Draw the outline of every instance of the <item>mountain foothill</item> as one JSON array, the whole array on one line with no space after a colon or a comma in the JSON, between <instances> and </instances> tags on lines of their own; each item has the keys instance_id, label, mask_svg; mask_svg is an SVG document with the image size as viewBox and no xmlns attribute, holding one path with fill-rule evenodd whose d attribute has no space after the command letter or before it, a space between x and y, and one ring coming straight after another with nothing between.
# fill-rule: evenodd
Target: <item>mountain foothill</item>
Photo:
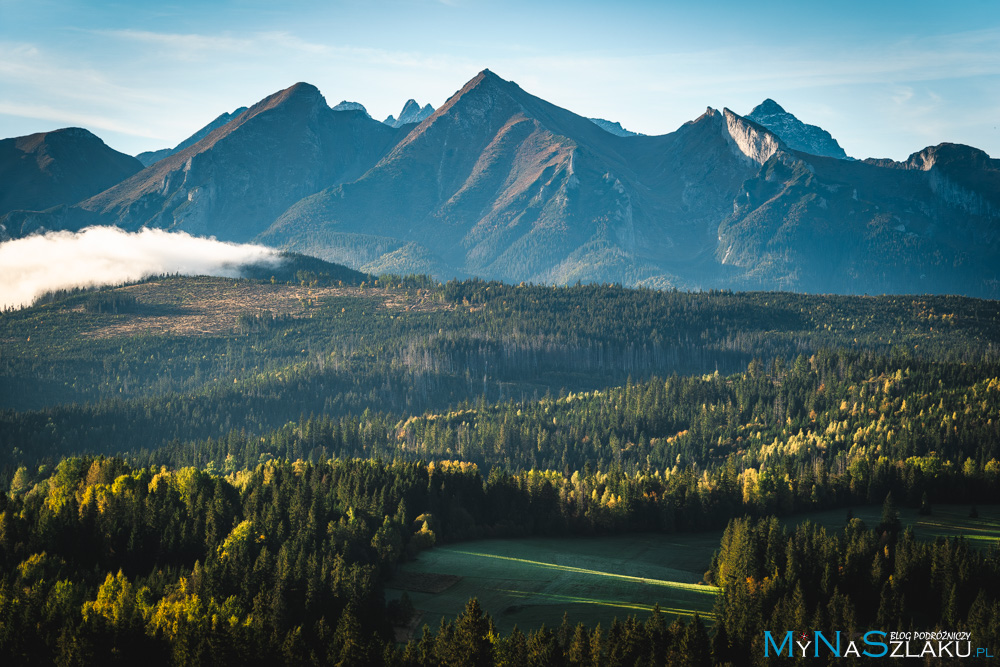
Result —
<instances>
[{"instance_id":1,"label":"mountain foothill","mask_svg":"<svg viewBox=\"0 0 1000 667\"><path fill-rule=\"evenodd\" d=\"M51 230L78 230L91 225L115 225L123 229L161 228L237 242L257 242L343 264L368 273L427 273L439 278L469 277L552 284L598 282L657 288L782 290L823 293L955 293L988 298L1000 297L1000 161L971 146L944 143L919 150L904 161L851 158L826 130L802 122L769 98L746 115L711 108L668 135L650 136L629 133L617 123L583 117L524 91L518 85L484 69L437 109L409 99L398 116L374 121L361 104L344 102L331 108L316 86L300 82L247 107L224 113L176 147L130 157L114 151L87 130L72 128L0 141L0 241Z\"/></svg>"}]
</instances>

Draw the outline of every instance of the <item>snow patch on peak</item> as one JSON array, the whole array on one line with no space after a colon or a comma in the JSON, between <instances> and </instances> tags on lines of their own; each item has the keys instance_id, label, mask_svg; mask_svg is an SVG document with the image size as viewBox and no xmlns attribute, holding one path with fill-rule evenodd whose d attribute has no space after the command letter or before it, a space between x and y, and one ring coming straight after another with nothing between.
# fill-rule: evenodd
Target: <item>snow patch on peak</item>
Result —
<instances>
[{"instance_id":1,"label":"snow patch on peak","mask_svg":"<svg viewBox=\"0 0 1000 667\"><path fill-rule=\"evenodd\" d=\"M774 134L739 116L728 109L723 109L723 116L725 121L724 130L724 135L730 143L733 152L746 160L759 166L768 160L781 146L781 142Z\"/></svg>"}]
</instances>

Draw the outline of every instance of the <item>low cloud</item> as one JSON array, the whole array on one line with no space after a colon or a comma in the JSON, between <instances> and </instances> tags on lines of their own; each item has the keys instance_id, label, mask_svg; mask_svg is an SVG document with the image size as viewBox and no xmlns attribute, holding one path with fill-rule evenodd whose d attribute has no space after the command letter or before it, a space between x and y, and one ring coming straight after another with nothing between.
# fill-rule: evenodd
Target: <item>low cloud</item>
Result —
<instances>
[{"instance_id":1,"label":"low cloud","mask_svg":"<svg viewBox=\"0 0 1000 667\"><path fill-rule=\"evenodd\" d=\"M185 233L150 229L129 233L113 227L91 227L78 232L52 232L0 244L0 307L7 308L31 305L42 294L55 290L118 284L160 274L207 275L239 278L241 266L249 264L278 264L281 260L277 251L263 246L226 243L211 239L195 237Z\"/></svg>"}]
</instances>

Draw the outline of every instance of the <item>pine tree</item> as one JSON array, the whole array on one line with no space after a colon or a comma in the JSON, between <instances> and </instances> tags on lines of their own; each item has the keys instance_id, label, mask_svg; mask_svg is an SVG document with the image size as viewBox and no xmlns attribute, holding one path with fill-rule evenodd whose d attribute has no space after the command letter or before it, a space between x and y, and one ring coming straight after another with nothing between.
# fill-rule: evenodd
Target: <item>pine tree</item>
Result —
<instances>
[{"instance_id":1,"label":"pine tree","mask_svg":"<svg viewBox=\"0 0 1000 667\"><path fill-rule=\"evenodd\" d=\"M879 527L879 531L887 531L893 534L899 531L901 525L899 513L891 490L886 496L883 504L881 521Z\"/></svg>"}]
</instances>

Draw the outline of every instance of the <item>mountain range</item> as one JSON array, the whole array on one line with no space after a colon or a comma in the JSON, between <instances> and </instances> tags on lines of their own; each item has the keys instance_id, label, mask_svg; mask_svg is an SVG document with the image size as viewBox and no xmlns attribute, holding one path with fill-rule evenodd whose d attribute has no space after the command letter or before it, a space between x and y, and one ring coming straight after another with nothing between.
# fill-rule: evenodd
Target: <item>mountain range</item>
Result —
<instances>
[{"instance_id":1,"label":"mountain range","mask_svg":"<svg viewBox=\"0 0 1000 667\"><path fill-rule=\"evenodd\" d=\"M918 151L905 161L851 159L828 132L802 122L769 98L744 117L728 109L711 109L667 135L647 136L613 131L619 124L585 118L551 104L485 69L437 109L408 101L398 119L376 122L359 103L344 103L331 108L316 88L303 82L222 117L144 169L132 157L132 168L70 195L8 144L27 145L29 137L0 141L0 193L2 234L10 238L45 230L112 224L128 229L159 227L235 241L255 241L341 263L371 273L430 273L441 278L472 275L514 282L615 282L659 288L775 289L840 293L958 293L993 298L1000 297L1000 162L973 147L944 143ZM108 147L81 141L77 155L50 158L66 175ZM17 189L48 195L19 200L7 182L27 183Z\"/></svg>"}]
</instances>

